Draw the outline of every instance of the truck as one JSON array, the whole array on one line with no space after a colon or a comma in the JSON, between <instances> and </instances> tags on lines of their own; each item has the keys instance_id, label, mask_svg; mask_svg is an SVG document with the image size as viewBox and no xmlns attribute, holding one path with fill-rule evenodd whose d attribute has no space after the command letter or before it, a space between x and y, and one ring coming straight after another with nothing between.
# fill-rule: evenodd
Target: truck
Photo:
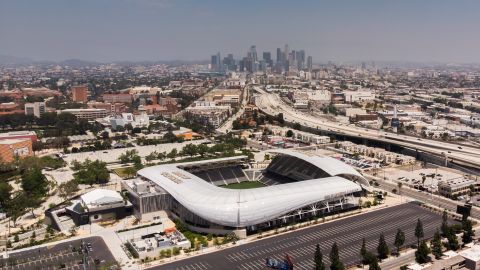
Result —
<instances>
[{"instance_id":1,"label":"truck","mask_svg":"<svg viewBox=\"0 0 480 270\"><path fill-rule=\"evenodd\" d=\"M293 264L289 255L287 253L283 261L278 260L274 258L266 258L266 266L272 269L281 270L293 270Z\"/></svg>"}]
</instances>

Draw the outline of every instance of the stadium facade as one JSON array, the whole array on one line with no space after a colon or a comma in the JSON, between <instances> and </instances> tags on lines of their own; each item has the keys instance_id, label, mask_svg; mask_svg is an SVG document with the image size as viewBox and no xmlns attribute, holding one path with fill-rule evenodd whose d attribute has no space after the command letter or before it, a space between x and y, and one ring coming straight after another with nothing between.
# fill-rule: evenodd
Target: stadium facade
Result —
<instances>
[{"instance_id":1,"label":"stadium facade","mask_svg":"<svg viewBox=\"0 0 480 270\"><path fill-rule=\"evenodd\" d=\"M193 230L207 233L222 234L234 232L241 237L260 229L282 225L297 221L325 215L333 212L344 211L358 206L359 196L363 189L369 186L368 181L358 172L341 161L329 157L313 156L289 150L273 150L274 157L266 169L258 172L243 170L241 166L246 164L246 157L235 157L185 163L160 165L139 170L138 174L142 180L154 184L159 198L155 202L149 197L149 210L154 205L156 210L165 210L174 217L180 219ZM227 189L218 185L237 183L243 181L260 181L271 185L250 189ZM138 214L143 212L142 207L138 207L141 196L130 197Z\"/></svg>"}]
</instances>

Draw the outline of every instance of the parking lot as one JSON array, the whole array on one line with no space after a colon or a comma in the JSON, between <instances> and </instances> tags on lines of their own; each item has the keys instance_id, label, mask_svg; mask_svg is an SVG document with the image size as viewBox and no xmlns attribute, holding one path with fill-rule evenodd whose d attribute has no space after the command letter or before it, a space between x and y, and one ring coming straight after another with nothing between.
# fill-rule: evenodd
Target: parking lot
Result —
<instances>
[{"instance_id":1,"label":"parking lot","mask_svg":"<svg viewBox=\"0 0 480 270\"><path fill-rule=\"evenodd\" d=\"M115 265L115 261L113 256L109 250L101 237L90 237L83 239L83 249L81 240L76 240L62 243L45 247L30 249L22 251L12 251L9 255L9 259L0 259L0 270L7 270L52 269L73 269L77 270L90 269L97 269L103 266ZM84 262L86 267L84 269Z\"/></svg>"},{"instance_id":2,"label":"parking lot","mask_svg":"<svg viewBox=\"0 0 480 270\"><path fill-rule=\"evenodd\" d=\"M266 269L265 258L270 257L282 260L286 254L290 255L293 261L295 269L313 269L313 257L316 243L320 244L324 256L324 260L328 268L329 262L328 256L333 242L337 242L342 260L346 266L358 263L360 259L359 254L363 237L367 240L367 249L375 253L380 233L384 233L387 242L392 250L395 234L398 228L402 229L405 233L407 246L416 243L414 233L417 217L423 221L425 237L430 238L441 223L441 216L412 203L408 203L347 218L336 221L307 228L246 244L220 251L194 257L151 268L157 270L197 270L220 269L234 269L245 270Z\"/></svg>"}]
</instances>

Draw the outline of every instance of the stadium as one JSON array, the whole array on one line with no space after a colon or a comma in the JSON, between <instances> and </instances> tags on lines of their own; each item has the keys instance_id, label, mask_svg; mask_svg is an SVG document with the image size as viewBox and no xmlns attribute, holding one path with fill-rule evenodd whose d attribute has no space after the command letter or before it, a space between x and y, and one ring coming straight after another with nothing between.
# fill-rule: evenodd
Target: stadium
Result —
<instances>
[{"instance_id":1,"label":"stadium","mask_svg":"<svg viewBox=\"0 0 480 270\"><path fill-rule=\"evenodd\" d=\"M260 169L248 168L247 158L243 156L185 163L159 165L142 169L138 173L141 179L153 182L163 195L160 208L164 209L175 218L182 220L190 229L204 233L223 234L234 232L241 237L256 231L322 216L358 207L359 196L363 190L369 187L368 181L358 172L351 167L334 158L306 154L290 150L273 150L269 152L273 157L266 168Z\"/></svg>"}]
</instances>

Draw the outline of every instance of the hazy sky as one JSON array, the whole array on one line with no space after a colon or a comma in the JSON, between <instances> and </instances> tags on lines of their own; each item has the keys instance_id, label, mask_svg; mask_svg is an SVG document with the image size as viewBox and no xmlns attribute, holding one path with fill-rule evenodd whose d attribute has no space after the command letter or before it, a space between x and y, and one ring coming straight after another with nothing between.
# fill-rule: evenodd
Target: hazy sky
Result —
<instances>
[{"instance_id":1,"label":"hazy sky","mask_svg":"<svg viewBox=\"0 0 480 270\"><path fill-rule=\"evenodd\" d=\"M377 60L458 62L480 62L480 0L331 0L327 1L281 0L69 0L0 0L0 54L33 58L37 60L62 60L71 58L100 61L135 60L208 60L210 55L220 51L222 55L232 52L236 58L245 55L250 45L256 44L258 53L269 50L274 58L276 49L287 43L294 49L304 49L314 57L314 61Z\"/></svg>"}]
</instances>

